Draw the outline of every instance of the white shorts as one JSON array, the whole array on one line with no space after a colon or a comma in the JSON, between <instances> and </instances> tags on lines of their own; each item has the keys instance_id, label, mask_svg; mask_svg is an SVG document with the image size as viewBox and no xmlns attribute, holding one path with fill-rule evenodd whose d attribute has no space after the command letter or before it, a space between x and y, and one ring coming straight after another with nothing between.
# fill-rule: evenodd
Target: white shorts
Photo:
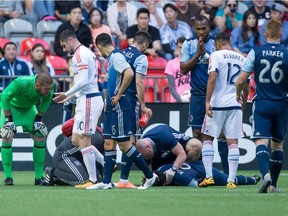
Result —
<instances>
[{"instance_id":1,"label":"white shorts","mask_svg":"<svg viewBox=\"0 0 288 216\"><path fill-rule=\"evenodd\" d=\"M238 109L237 110L233 109L235 110L221 110L217 111L213 110L213 117L211 118L206 115L205 116L202 127L202 133L211 136L215 138L218 138L223 128L224 135L225 133L226 138L231 139L237 139L241 137L243 137L242 120L242 110Z\"/></svg>"},{"instance_id":2,"label":"white shorts","mask_svg":"<svg viewBox=\"0 0 288 216\"><path fill-rule=\"evenodd\" d=\"M93 134L95 133L97 124L100 117L101 116L104 104L102 97L98 94L96 94L100 96L93 96L93 94L89 95L91 96L87 95L81 96L77 98L76 103L75 114L74 118L73 133L82 134Z\"/></svg>"}]
</instances>

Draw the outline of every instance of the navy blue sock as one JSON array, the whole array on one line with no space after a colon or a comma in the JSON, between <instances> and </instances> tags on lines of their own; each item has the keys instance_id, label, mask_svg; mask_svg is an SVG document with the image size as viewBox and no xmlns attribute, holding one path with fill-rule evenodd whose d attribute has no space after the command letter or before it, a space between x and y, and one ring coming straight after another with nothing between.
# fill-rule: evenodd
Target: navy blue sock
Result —
<instances>
[{"instance_id":1,"label":"navy blue sock","mask_svg":"<svg viewBox=\"0 0 288 216\"><path fill-rule=\"evenodd\" d=\"M115 150L108 150L104 152L104 174L103 183L110 183L112 178L113 170L116 163L116 159L117 151Z\"/></svg>"},{"instance_id":2,"label":"navy blue sock","mask_svg":"<svg viewBox=\"0 0 288 216\"><path fill-rule=\"evenodd\" d=\"M218 140L218 149L219 155L221 159L221 163L223 171L225 174L229 175L229 171L228 158L228 146L226 140L227 139L221 139L223 140Z\"/></svg>"},{"instance_id":3,"label":"navy blue sock","mask_svg":"<svg viewBox=\"0 0 288 216\"><path fill-rule=\"evenodd\" d=\"M277 151L272 151L272 152L269 165L270 173L272 181L271 185L275 187L276 189L277 185L278 177L279 177L283 164L283 151L281 150L275 150Z\"/></svg>"},{"instance_id":4,"label":"navy blue sock","mask_svg":"<svg viewBox=\"0 0 288 216\"><path fill-rule=\"evenodd\" d=\"M127 157L143 172L146 178L151 178L153 177L153 173L146 163L142 156L137 150L134 145L126 152Z\"/></svg>"},{"instance_id":5,"label":"navy blue sock","mask_svg":"<svg viewBox=\"0 0 288 216\"><path fill-rule=\"evenodd\" d=\"M236 184L239 185L252 185L256 184L256 182L255 178L251 177L249 177L242 175L237 175L236 178Z\"/></svg>"},{"instance_id":6,"label":"navy blue sock","mask_svg":"<svg viewBox=\"0 0 288 216\"><path fill-rule=\"evenodd\" d=\"M129 173L133 164L131 160L132 159L129 159L125 153L122 154L121 163L121 172L120 179L127 180L128 180L129 177Z\"/></svg>"},{"instance_id":7,"label":"navy blue sock","mask_svg":"<svg viewBox=\"0 0 288 216\"><path fill-rule=\"evenodd\" d=\"M263 179L268 172L269 174L269 155L268 148L263 144L256 146L256 157L258 164L260 172L262 176Z\"/></svg>"}]
</instances>

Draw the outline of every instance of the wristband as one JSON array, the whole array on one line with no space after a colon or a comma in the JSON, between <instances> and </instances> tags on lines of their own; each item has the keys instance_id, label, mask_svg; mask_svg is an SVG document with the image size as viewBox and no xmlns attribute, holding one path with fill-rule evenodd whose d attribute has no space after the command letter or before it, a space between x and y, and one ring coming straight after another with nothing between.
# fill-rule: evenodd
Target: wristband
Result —
<instances>
[{"instance_id":1,"label":"wristband","mask_svg":"<svg viewBox=\"0 0 288 216\"><path fill-rule=\"evenodd\" d=\"M42 121L42 116L40 116L37 114L35 118L35 121Z\"/></svg>"},{"instance_id":2,"label":"wristband","mask_svg":"<svg viewBox=\"0 0 288 216\"><path fill-rule=\"evenodd\" d=\"M5 116L5 121L8 122L13 122L13 120L12 116Z\"/></svg>"}]
</instances>

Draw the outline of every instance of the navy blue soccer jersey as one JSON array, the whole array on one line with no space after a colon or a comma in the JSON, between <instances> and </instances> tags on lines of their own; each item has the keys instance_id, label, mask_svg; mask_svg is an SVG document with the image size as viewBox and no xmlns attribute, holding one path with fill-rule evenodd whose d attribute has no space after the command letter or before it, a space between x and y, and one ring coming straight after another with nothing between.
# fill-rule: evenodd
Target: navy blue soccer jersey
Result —
<instances>
[{"instance_id":1,"label":"navy blue soccer jersey","mask_svg":"<svg viewBox=\"0 0 288 216\"><path fill-rule=\"evenodd\" d=\"M134 75L133 79L130 84L126 90L126 94L129 96L136 97L137 93L136 82L136 73L146 76L148 67L148 61L146 55L144 54L135 47L134 46L130 46L122 52L124 53L124 54L127 61L131 67L134 73Z\"/></svg>"},{"instance_id":2,"label":"navy blue soccer jersey","mask_svg":"<svg viewBox=\"0 0 288 216\"><path fill-rule=\"evenodd\" d=\"M109 66L108 69L108 75L109 77L107 81L107 104L110 104L111 98L117 94L119 90L122 83L123 76L123 72L128 68L130 68L130 66L126 60L124 55L122 51L117 49L114 49L108 57Z\"/></svg>"},{"instance_id":3,"label":"navy blue soccer jersey","mask_svg":"<svg viewBox=\"0 0 288 216\"><path fill-rule=\"evenodd\" d=\"M201 56L197 61L195 67L191 68L191 74L190 72L191 80L190 78L191 92L192 94L198 96L204 96L206 95L206 91L208 78L208 63L209 55L213 52L215 51L214 43L213 39L209 37L207 41L205 41L205 44L206 54ZM188 39L183 43L182 50L182 56L180 60L180 62L186 62L193 58L196 55L197 51L198 43L198 39L195 37L191 37L193 38Z\"/></svg>"},{"instance_id":4,"label":"navy blue soccer jersey","mask_svg":"<svg viewBox=\"0 0 288 216\"><path fill-rule=\"evenodd\" d=\"M167 125L159 125L155 127L146 132L141 138L147 138L151 139L154 143L156 148L154 152L155 156L156 155L162 152L173 149L177 144L179 142L180 144L192 138L188 136L175 130L171 127Z\"/></svg>"},{"instance_id":5,"label":"navy blue soccer jersey","mask_svg":"<svg viewBox=\"0 0 288 216\"><path fill-rule=\"evenodd\" d=\"M242 69L244 71L250 73L254 72L254 78L256 86L256 94L253 100L265 99L272 100L288 100L288 49L284 48L279 44L273 43L269 43L256 49L250 51L247 57L247 59Z\"/></svg>"}]
</instances>

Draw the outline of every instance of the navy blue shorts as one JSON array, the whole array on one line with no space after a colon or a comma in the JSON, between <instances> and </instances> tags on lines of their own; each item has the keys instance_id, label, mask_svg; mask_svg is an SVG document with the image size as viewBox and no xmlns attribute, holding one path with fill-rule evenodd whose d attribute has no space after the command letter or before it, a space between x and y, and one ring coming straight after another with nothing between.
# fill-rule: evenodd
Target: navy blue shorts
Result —
<instances>
[{"instance_id":1,"label":"navy blue shorts","mask_svg":"<svg viewBox=\"0 0 288 216\"><path fill-rule=\"evenodd\" d=\"M261 138L268 139L272 139L277 142L283 142L287 128L287 103L279 101L263 100L254 101L252 110L253 110L252 134L251 138L254 139Z\"/></svg>"},{"instance_id":2,"label":"navy blue shorts","mask_svg":"<svg viewBox=\"0 0 288 216\"><path fill-rule=\"evenodd\" d=\"M106 110L104 113L104 123L103 134L105 138L109 138L117 140L128 141L133 133L132 134L131 121L131 108L129 100L127 106L125 106L124 110L120 108L122 107L119 103L115 106L110 106L107 104Z\"/></svg>"},{"instance_id":3,"label":"navy blue shorts","mask_svg":"<svg viewBox=\"0 0 288 216\"><path fill-rule=\"evenodd\" d=\"M194 129L199 129L201 130L205 114L206 104L206 96L193 96L192 94L190 102L190 110L188 122L188 126L191 126L193 130Z\"/></svg>"},{"instance_id":4,"label":"navy blue shorts","mask_svg":"<svg viewBox=\"0 0 288 216\"><path fill-rule=\"evenodd\" d=\"M127 97L129 100L130 101L132 110L131 115L131 127L133 135L140 136L141 136L142 132L142 130L140 126L138 124L139 120L141 117L141 108L140 103L137 97Z\"/></svg>"}]
</instances>

